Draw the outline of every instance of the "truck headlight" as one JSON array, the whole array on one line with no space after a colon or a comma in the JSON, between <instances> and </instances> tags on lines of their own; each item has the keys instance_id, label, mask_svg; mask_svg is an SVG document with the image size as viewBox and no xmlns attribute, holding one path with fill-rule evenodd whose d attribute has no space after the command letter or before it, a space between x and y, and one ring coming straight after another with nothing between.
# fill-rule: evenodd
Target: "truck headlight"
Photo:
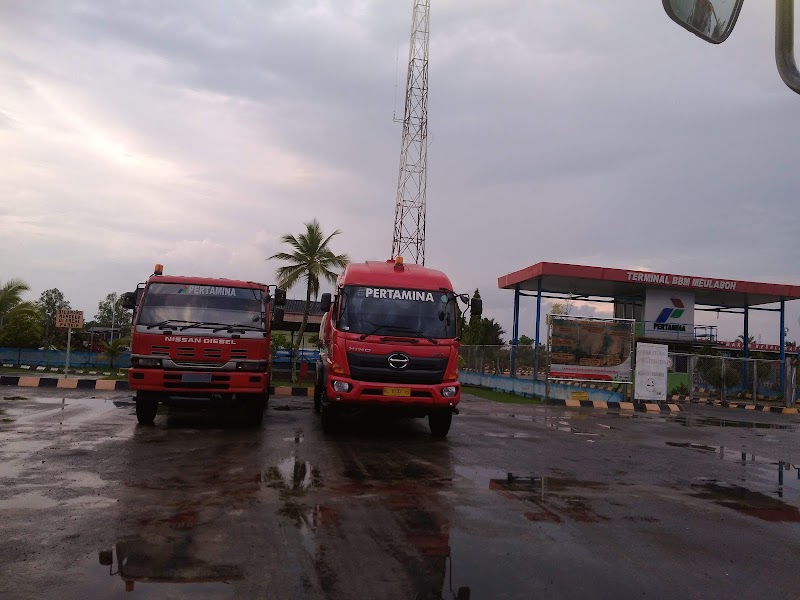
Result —
<instances>
[{"instance_id":1,"label":"truck headlight","mask_svg":"<svg viewBox=\"0 0 800 600\"><path fill-rule=\"evenodd\" d=\"M133 366L143 367L158 368L162 366L162 361L158 358L145 358L137 357L132 359Z\"/></svg>"},{"instance_id":2,"label":"truck headlight","mask_svg":"<svg viewBox=\"0 0 800 600\"><path fill-rule=\"evenodd\" d=\"M455 386L448 386L443 388L441 392L443 397L450 398L455 396L458 388Z\"/></svg>"},{"instance_id":3,"label":"truck headlight","mask_svg":"<svg viewBox=\"0 0 800 600\"><path fill-rule=\"evenodd\" d=\"M341 393L350 391L352 386L348 383L343 381L334 380L332 383L332 386L335 392Z\"/></svg>"}]
</instances>

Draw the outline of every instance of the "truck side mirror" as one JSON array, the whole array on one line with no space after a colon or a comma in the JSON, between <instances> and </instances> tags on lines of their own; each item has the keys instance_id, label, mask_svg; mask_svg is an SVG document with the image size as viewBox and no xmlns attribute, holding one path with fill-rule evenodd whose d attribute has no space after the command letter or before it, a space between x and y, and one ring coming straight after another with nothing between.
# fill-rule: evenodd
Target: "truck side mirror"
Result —
<instances>
[{"instance_id":1,"label":"truck side mirror","mask_svg":"<svg viewBox=\"0 0 800 600\"><path fill-rule=\"evenodd\" d=\"M284 318L284 308L274 308L272 314L272 324L279 324L283 322Z\"/></svg>"},{"instance_id":2,"label":"truck side mirror","mask_svg":"<svg viewBox=\"0 0 800 600\"><path fill-rule=\"evenodd\" d=\"M320 303L320 308L321 312L326 313L330 310L332 303L332 297L330 293L322 293Z\"/></svg>"},{"instance_id":3,"label":"truck side mirror","mask_svg":"<svg viewBox=\"0 0 800 600\"><path fill-rule=\"evenodd\" d=\"M274 295L274 300L275 306L285 306L287 298L286 290L276 287Z\"/></svg>"},{"instance_id":4,"label":"truck side mirror","mask_svg":"<svg viewBox=\"0 0 800 600\"><path fill-rule=\"evenodd\" d=\"M776 61L779 73L785 84L796 93L800 93L800 74L798 70L794 55L794 0L778 0L776 4Z\"/></svg>"},{"instance_id":5,"label":"truck side mirror","mask_svg":"<svg viewBox=\"0 0 800 600\"><path fill-rule=\"evenodd\" d=\"M470 312L471 316L480 317L482 314L482 298L472 298L470 305Z\"/></svg>"},{"instance_id":6,"label":"truck side mirror","mask_svg":"<svg viewBox=\"0 0 800 600\"><path fill-rule=\"evenodd\" d=\"M664 10L673 21L709 43L720 44L728 38L736 23L744 0L736 0L732 2L722 2L718 0L662 0Z\"/></svg>"},{"instance_id":7,"label":"truck side mirror","mask_svg":"<svg viewBox=\"0 0 800 600\"><path fill-rule=\"evenodd\" d=\"M137 301L137 294L134 292L125 292L122 296L122 306L124 309L128 309L132 310L135 309Z\"/></svg>"}]
</instances>

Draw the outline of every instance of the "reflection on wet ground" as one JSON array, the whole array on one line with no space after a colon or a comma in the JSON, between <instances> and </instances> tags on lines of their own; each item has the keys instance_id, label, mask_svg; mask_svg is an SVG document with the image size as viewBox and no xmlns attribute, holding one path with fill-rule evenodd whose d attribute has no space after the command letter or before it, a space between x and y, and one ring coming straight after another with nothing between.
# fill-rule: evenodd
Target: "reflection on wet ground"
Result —
<instances>
[{"instance_id":1,"label":"reflection on wet ground","mask_svg":"<svg viewBox=\"0 0 800 600\"><path fill-rule=\"evenodd\" d=\"M735 510L739 513L767 521L800 522L800 509L771 496L760 492L756 492L741 486L728 484L716 481L711 481L706 483L693 485L692 488L696 497L712 501L721 506Z\"/></svg>"},{"instance_id":2,"label":"reflection on wet ground","mask_svg":"<svg viewBox=\"0 0 800 600\"><path fill-rule=\"evenodd\" d=\"M687 427L700 426L727 427L731 427L755 429L772 429L792 431L796 431L796 426L792 424L782 423L770 423L747 420L738 420L734 418L712 417L684 412L667 418L669 422L674 422Z\"/></svg>"},{"instance_id":3,"label":"reflection on wet ground","mask_svg":"<svg viewBox=\"0 0 800 600\"><path fill-rule=\"evenodd\" d=\"M559 523L570 521L582 523L596 523L608 520L608 517L598 514L592 507L590 498L583 492L588 491L608 490L608 485L602 482L581 480L567 477L552 477L520 476L508 472L505 479L494 479L489 482L489 488L508 498L528 502L532 504L523 514L528 521Z\"/></svg>"},{"instance_id":4,"label":"reflection on wet ground","mask_svg":"<svg viewBox=\"0 0 800 600\"><path fill-rule=\"evenodd\" d=\"M0 531L23 549L2 555L4 563L33 580L53 565L43 597L171 598L270 597L338 600L375 597L398 598L498 598L583 598L592 596L668 598L673 586L687 580L698 585L698 596L713 597L706 578L726 582L730 558L711 555L705 548L747 539L754 568L762 569L779 555L800 551L788 534L800 519L800 460L791 443L797 426L748 428L719 423L722 417L690 421L707 429L683 429L689 421L665 416L568 411L545 407L510 409L490 404L483 413L456 419L448 441L431 439L425 422L387 423L380 420L352 419L335 435L324 435L306 399L280 399L259 431L230 429L207 417L159 417L154 427L137 427L131 401L121 396L83 413L84 400L51 399L21 425L6 428L0 447L0 519L7 515ZM71 411L76 422L54 418L53 411ZM703 560L704 576L693 576L691 566ZM20 598L37 597L34 582ZM690 597L685 586L671 597ZM793 462L773 460L766 456L790 457Z\"/></svg>"}]
</instances>

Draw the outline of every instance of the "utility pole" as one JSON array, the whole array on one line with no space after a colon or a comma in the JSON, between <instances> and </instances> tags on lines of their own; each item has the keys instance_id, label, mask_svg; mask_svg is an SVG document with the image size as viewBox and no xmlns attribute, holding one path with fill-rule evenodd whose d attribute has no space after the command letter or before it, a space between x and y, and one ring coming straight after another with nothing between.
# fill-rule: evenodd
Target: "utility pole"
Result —
<instances>
[{"instance_id":1,"label":"utility pole","mask_svg":"<svg viewBox=\"0 0 800 600\"><path fill-rule=\"evenodd\" d=\"M392 257L408 255L419 265L425 264L426 177L427 155L427 118L430 0L414 0L407 78L400 165L397 190L392 253Z\"/></svg>"}]
</instances>

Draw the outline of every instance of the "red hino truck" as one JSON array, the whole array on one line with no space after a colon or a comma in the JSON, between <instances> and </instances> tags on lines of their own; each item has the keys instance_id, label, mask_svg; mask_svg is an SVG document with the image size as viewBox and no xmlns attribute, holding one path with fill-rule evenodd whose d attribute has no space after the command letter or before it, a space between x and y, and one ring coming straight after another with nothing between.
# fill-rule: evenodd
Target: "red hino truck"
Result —
<instances>
[{"instance_id":1,"label":"red hino truck","mask_svg":"<svg viewBox=\"0 0 800 600\"><path fill-rule=\"evenodd\" d=\"M428 417L431 433L438 437L446 437L461 394L458 378L459 316L458 301L469 302L469 296L455 294L447 276L440 271L417 265L406 265L400 257L393 260L348 265L337 281L335 297L323 293L320 306L324 313L320 338L323 346L317 367L314 397L314 411L321 413L323 429L330 430L341 412L376 409L401 416ZM471 301L471 312L479 316L482 307L480 298Z\"/></svg>"},{"instance_id":2,"label":"red hino truck","mask_svg":"<svg viewBox=\"0 0 800 600\"><path fill-rule=\"evenodd\" d=\"M276 288L273 298L266 284L226 279L164 275L162 266L157 264L153 275L135 291L124 294L123 306L134 310L131 347L131 366L128 377L130 388L135 394L137 420L142 424L153 423L160 402L172 407L187 403L214 405L229 411L253 425L260 425L269 395L270 375L269 349L272 320L282 321L283 309L274 307L285 304L286 291Z\"/></svg>"}]
</instances>

